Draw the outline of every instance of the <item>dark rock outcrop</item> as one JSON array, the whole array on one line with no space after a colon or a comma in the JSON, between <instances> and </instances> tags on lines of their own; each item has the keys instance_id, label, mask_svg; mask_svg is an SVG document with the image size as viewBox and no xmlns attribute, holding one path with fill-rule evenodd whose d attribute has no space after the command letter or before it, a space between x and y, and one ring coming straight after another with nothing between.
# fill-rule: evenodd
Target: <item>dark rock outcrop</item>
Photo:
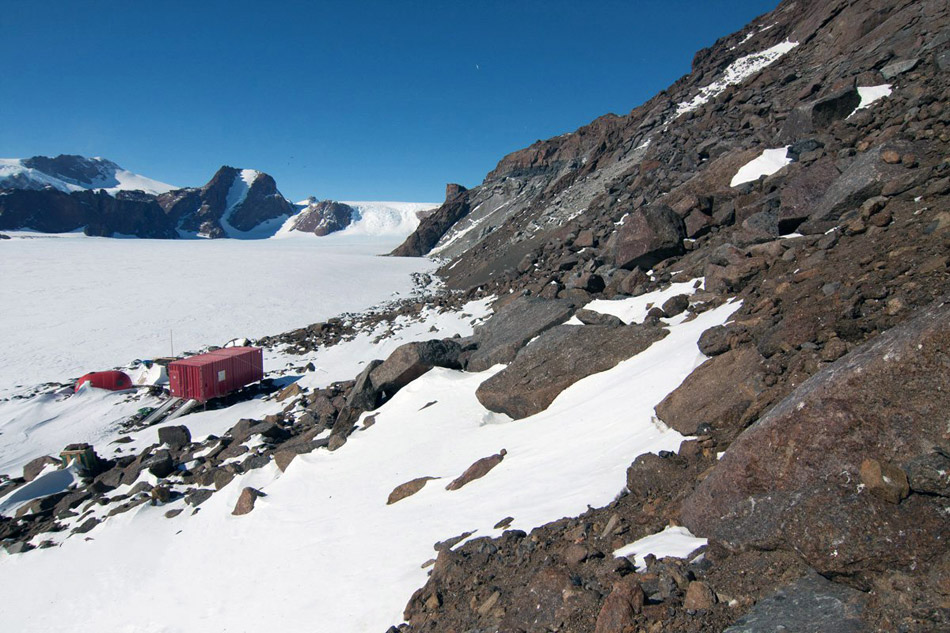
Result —
<instances>
[{"instance_id":1,"label":"dark rock outcrop","mask_svg":"<svg viewBox=\"0 0 950 633\"><path fill-rule=\"evenodd\" d=\"M483 371L496 364L510 362L524 345L543 332L568 320L574 311L569 301L519 297L509 302L496 312L489 320L475 328L473 337L478 347L469 357L467 369L471 371Z\"/></svg>"},{"instance_id":2,"label":"dark rock outcrop","mask_svg":"<svg viewBox=\"0 0 950 633\"><path fill-rule=\"evenodd\" d=\"M668 207L660 205L653 205L633 212L626 219L617 233L613 248L614 263L618 268L631 269L638 267L647 270L666 258L685 253L683 242L686 236L685 224L682 219Z\"/></svg>"},{"instance_id":3,"label":"dark rock outcrop","mask_svg":"<svg viewBox=\"0 0 950 633\"><path fill-rule=\"evenodd\" d=\"M669 331L658 327L628 326L620 327L559 325L541 334L537 339L520 351L508 367L482 383L476 391L477 398L489 410L504 413L515 419L523 418L545 410L562 391L582 378L608 369L644 350L656 341L662 339Z\"/></svg>"},{"instance_id":4,"label":"dark rock outcrop","mask_svg":"<svg viewBox=\"0 0 950 633\"><path fill-rule=\"evenodd\" d=\"M296 216L294 223L293 230L303 232L312 233L318 236L324 236L344 229L351 224L356 212L353 208L346 204L330 200L318 201L311 199L307 207Z\"/></svg>"}]
</instances>

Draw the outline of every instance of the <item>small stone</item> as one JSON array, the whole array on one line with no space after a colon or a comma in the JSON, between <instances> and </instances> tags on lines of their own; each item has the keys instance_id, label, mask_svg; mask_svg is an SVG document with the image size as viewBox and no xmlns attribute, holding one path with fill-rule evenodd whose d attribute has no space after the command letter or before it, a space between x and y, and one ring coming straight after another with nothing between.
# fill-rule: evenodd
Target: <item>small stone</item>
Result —
<instances>
[{"instance_id":1,"label":"small stone","mask_svg":"<svg viewBox=\"0 0 950 633\"><path fill-rule=\"evenodd\" d=\"M170 519L175 517L182 513L183 509L181 508L177 508L175 509L169 510L165 513L165 517Z\"/></svg>"},{"instance_id":2,"label":"small stone","mask_svg":"<svg viewBox=\"0 0 950 633\"><path fill-rule=\"evenodd\" d=\"M294 460L297 454L294 450L282 450L274 453L274 461L280 471L285 472L290 463Z\"/></svg>"},{"instance_id":3,"label":"small stone","mask_svg":"<svg viewBox=\"0 0 950 633\"><path fill-rule=\"evenodd\" d=\"M167 503L171 497L171 493L168 487L163 485L159 485L151 489L150 494L152 500L156 503Z\"/></svg>"},{"instance_id":4,"label":"small stone","mask_svg":"<svg viewBox=\"0 0 950 633\"><path fill-rule=\"evenodd\" d=\"M897 504L909 495L910 488L907 477L903 470L890 464L871 459L865 459L862 463L860 469L861 480L872 494L890 503Z\"/></svg>"},{"instance_id":5,"label":"small stone","mask_svg":"<svg viewBox=\"0 0 950 633\"><path fill-rule=\"evenodd\" d=\"M883 150L880 155L883 161L888 164L896 164L901 162L901 155L897 151L891 150Z\"/></svg>"},{"instance_id":6,"label":"small stone","mask_svg":"<svg viewBox=\"0 0 950 633\"><path fill-rule=\"evenodd\" d=\"M901 156L901 162L905 167L912 168L917 167L918 163L917 157L913 154L908 153Z\"/></svg>"},{"instance_id":7,"label":"small stone","mask_svg":"<svg viewBox=\"0 0 950 633\"><path fill-rule=\"evenodd\" d=\"M509 527L514 520L514 517L509 516L504 518L498 522L493 526L493 529L503 529Z\"/></svg>"}]
</instances>

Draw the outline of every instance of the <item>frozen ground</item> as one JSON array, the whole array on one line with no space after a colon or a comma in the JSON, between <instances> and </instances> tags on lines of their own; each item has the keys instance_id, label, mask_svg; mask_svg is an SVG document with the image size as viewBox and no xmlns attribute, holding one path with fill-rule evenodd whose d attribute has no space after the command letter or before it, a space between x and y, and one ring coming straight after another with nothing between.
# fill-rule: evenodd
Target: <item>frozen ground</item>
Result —
<instances>
[{"instance_id":1,"label":"frozen ground","mask_svg":"<svg viewBox=\"0 0 950 633\"><path fill-rule=\"evenodd\" d=\"M407 296L412 287L410 273L432 270L433 264L426 259L377 257L398 245L404 236L345 235L308 239L181 241L90 238L80 235L52 236L17 234L0 244L0 386L0 398L9 395L17 385L29 386L46 381L60 381L125 364L136 358L163 356L175 351L196 350L205 345L222 344L235 337L256 337L279 333L349 311L359 311L385 300Z\"/></svg>"}]
</instances>

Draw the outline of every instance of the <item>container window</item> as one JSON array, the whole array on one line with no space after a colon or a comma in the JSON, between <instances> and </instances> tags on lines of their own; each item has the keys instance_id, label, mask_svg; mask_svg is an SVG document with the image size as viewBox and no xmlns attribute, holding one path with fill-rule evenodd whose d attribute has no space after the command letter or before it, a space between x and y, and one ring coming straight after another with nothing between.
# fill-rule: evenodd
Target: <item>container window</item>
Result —
<instances>
[{"instance_id":1,"label":"container window","mask_svg":"<svg viewBox=\"0 0 950 633\"><path fill-rule=\"evenodd\" d=\"M220 370L218 373L218 382L222 382L226 380L226 370Z\"/></svg>"}]
</instances>

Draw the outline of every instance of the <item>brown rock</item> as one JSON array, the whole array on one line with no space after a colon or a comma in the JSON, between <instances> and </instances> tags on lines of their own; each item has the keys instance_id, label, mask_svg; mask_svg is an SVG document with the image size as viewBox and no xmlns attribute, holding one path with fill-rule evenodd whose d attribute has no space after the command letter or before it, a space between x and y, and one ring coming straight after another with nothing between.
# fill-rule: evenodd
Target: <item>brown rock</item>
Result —
<instances>
[{"instance_id":1,"label":"brown rock","mask_svg":"<svg viewBox=\"0 0 950 633\"><path fill-rule=\"evenodd\" d=\"M435 477L424 476L411 480L396 487L390 494L387 500L387 506L395 503L420 491L429 480L436 479Z\"/></svg>"},{"instance_id":2,"label":"brown rock","mask_svg":"<svg viewBox=\"0 0 950 633\"><path fill-rule=\"evenodd\" d=\"M294 460L298 453L292 450L281 450L274 453L274 459L275 463L281 472L285 472L290 463Z\"/></svg>"},{"instance_id":3,"label":"brown rock","mask_svg":"<svg viewBox=\"0 0 950 633\"><path fill-rule=\"evenodd\" d=\"M636 621L635 616L642 611L645 600L644 591L633 575L629 575L614 583L611 593L605 600L597 618L595 629L595 633L624 633L625 628L634 625Z\"/></svg>"},{"instance_id":4,"label":"brown rock","mask_svg":"<svg viewBox=\"0 0 950 633\"><path fill-rule=\"evenodd\" d=\"M250 513L254 509L256 500L259 497L267 496L264 493L251 487L245 487L242 491L239 497L232 514L238 516Z\"/></svg>"},{"instance_id":5,"label":"brown rock","mask_svg":"<svg viewBox=\"0 0 950 633\"><path fill-rule=\"evenodd\" d=\"M903 470L889 463L884 463L871 459L865 459L860 466L860 477L870 493L890 503L897 504L909 495L910 489L908 479Z\"/></svg>"},{"instance_id":6,"label":"brown rock","mask_svg":"<svg viewBox=\"0 0 950 633\"><path fill-rule=\"evenodd\" d=\"M688 610L704 610L712 608L717 602L716 596L707 583L700 581L694 581L689 583L685 598L684 597L683 607Z\"/></svg>"},{"instance_id":7,"label":"brown rock","mask_svg":"<svg viewBox=\"0 0 950 633\"><path fill-rule=\"evenodd\" d=\"M446 486L446 490L457 490L474 480L483 477L500 463L508 452L503 448L499 453L491 456L479 459L474 463L461 475Z\"/></svg>"},{"instance_id":8,"label":"brown rock","mask_svg":"<svg viewBox=\"0 0 950 633\"><path fill-rule=\"evenodd\" d=\"M293 398L301 395L302 391L298 383L294 382L280 390L275 398L279 403L289 398Z\"/></svg>"},{"instance_id":9,"label":"brown rock","mask_svg":"<svg viewBox=\"0 0 950 633\"><path fill-rule=\"evenodd\" d=\"M744 414L766 388L765 379L764 360L754 348L745 347L720 354L706 361L690 374L683 383L656 406L656 413L660 420L685 435L694 435L701 424L707 423L716 428L736 428Z\"/></svg>"},{"instance_id":10,"label":"brown rock","mask_svg":"<svg viewBox=\"0 0 950 633\"><path fill-rule=\"evenodd\" d=\"M33 481L39 474L44 469L49 465L59 465L61 464L60 460L49 456L42 456L29 461L23 468L23 479L27 482Z\"/></svg>"},{"instance_id":11,"label":"brown rock","mask_svg":"<svg viewBox=\"0 0 950 633\"><path fill-rule=\"evenodd\" d=\"M637 266L648 269L667 258L685 253L683 242L687 234L683 220L669 207L662 205L652 205L631 212L616 234L613 245L614 264L619 268L631 269Z\"/></svg>"},{"instance_id":12,"label":"brown rock","mask_svg":"<svg viewBox=\"0 0 950 633\"><path fill-rule=\"evenodd\" d=\"M950 537L950 525L931 496L912 495L898 505L883 504L859 488L861 464L864 456L886 450L890 463L904 463L944 441L947 411L950 407L950 374L946 371L944 350L950 349L950 302L938 301L919 316L878 336L812 376L735 440L716 467L683 503L680 518L693 533L716 539L730 547L787 549L798 553L806 563L823 575L848 575L857 586L868 587L873 574L892 569L911 569L922 566Z\"/></svg>"},{"instance_id":13,"label":"brown rock","mask_svg":"<svg viewBox=\"0 0 950 633\"><path fill-rule=\"evenodd\" d=\"M899 152L892 150L885 150L881 152L881 160L888 164L898 164L901 160L901 156Z\"/></svg>"}]
</instances>

